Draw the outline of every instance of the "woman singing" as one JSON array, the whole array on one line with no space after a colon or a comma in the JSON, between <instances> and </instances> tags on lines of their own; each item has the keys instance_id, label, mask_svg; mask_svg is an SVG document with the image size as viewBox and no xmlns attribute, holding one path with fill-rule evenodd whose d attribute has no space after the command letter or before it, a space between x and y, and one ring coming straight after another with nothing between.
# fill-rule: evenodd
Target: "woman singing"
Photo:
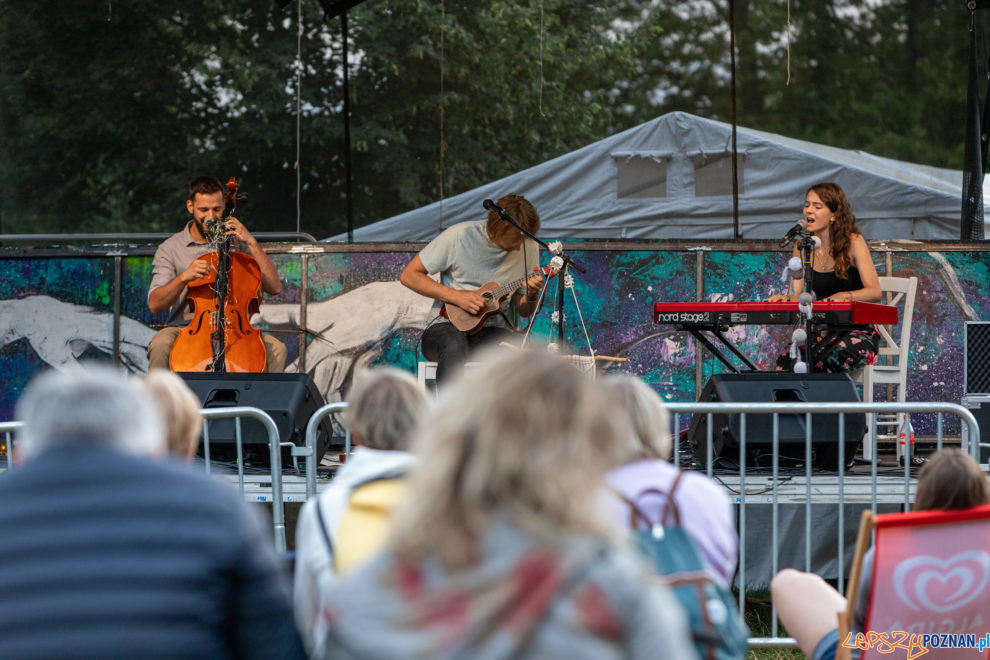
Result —
<instances>
[{"instance_id":1,"label":"woman singing","mask_svg":"<svg viewBox=\"0 0 990 660\"><path fill-rule=\"evenodd\" d=\"M822 241L812 255L812 293L816 301L850 301L879 302L881 295L878 276L866 242L859 230L848 200L842 188L834 183L821 183L812 186L807 192L804 204L804 218L807 223L807 231ZM827 352L823 359L813 366L814 370L832 373L853 371L862 368L877 351L878 337L876 330L857 330L849 333L837 342L835 349ZM768 302L797 301L804 288L804 280L795 280L792 295L775 295L768 298ZM829 331L822 331L812 339L818 347L831 339ZM789 370L794 362L784 354L778 361L778 367ZM796 245L792 255L801 256Z\"/></svg>"}]
</instances>

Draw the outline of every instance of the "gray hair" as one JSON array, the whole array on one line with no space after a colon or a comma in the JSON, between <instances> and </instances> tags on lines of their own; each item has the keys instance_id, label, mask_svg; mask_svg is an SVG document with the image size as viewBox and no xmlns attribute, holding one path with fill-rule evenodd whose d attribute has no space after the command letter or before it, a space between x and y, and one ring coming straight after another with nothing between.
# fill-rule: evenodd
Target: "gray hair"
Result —
<instances>
[{"instance_id":1,"label":"gray hair","mask_svg":"<svg viewBox=\"0 0 990 660\"><path fill-rule=\"evenodd\" d=\"M425 390L415 378L407 372L393 367L380 367L359 373L355 378L355 384L349 395L348 407L344 415L344 420L351 432L360 435L362 443L369 448L385 450L406 450L413 434L427 406Z\"/></svg>"},{"instance_id":2,"label":"gray hair","mask_svg":"<svg viewBox=\"0 0 990 660\"><path fill-rule=\"evenodd\" d=\"M65 371L48 371L33 379L17 403L14 416L25 423L18 439L19 448L25 457L34 456L51 447L74 445L94 445L109 446L129 453L141 455L163 455L165 451L164 424L150 394L132 382L122 373L105 366L90 364Z\"/></svg>"},{"instance_id":3,"label":"gray hair","mask_svg":"<svg viewBox=\"0 0 990 660\"><path fill-rule=\"evenodd\" d=\"M639 378L626 375L618 375L605 378L602 382L615 396L619 404L619 413L627 416L631 432L625 439L624 453L625 457L624 463L631 462L644 458L656 458L669 460L672 444L669 430L670 426L669 414L659 395Z\"/></svg>"}]
</instances>

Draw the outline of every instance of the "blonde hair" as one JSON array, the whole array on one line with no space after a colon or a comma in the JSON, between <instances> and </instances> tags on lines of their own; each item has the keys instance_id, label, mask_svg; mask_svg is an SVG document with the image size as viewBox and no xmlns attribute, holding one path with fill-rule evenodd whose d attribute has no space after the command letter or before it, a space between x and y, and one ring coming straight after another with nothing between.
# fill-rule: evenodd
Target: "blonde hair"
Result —
<instances>
[{"instance_id":1,"label":"blonde hair","mask_svg":"<svg viewBox=\"0 0 990 660\"><path fill-rule=\"evenodd\" d=\"M369 448L388 450L405 450L427 405L425 390L411 374L393 367L381 367L361 372L355 377L354 386L348 396L348 407L344 414L344 420L351 432L360 435L362 443Z\"/></svg>"},{"instance_id":2,"label":"blonde hair","mask_svg":"<svg viewBox=\"0 0 990 660\"><path fill-rule=\"evenodd\" d=\"M477 542L497 514L513 525L555 543L564 532L609 536L608 528L596 517L594 499L603 475L619 458L618 440L630 431L621 416L614 415L610 394L595 381L581 376L563 359L529 351L495 351L473 358L486 366L468 371L444 393L444 398L420 428L412 446L421 459L410 479L408 496L396 513L389 545L401 557L434 557L450 570L463 567L476 558Z\"/></svg>"},{"instance_id":3,"label":"blonde hair","mask_svg":"<svg viewBox=\"0 0 990 660\"><path fill-rule=\"evenodd\" d=\"M635 461L644 458L652 458L669 460L672 444L669 429L669 414L661 399L654 390L638 378L624 375L606 377L602 382L604 386L612 391L619 405L615 413L627 416L631 431L623 440L623 463Z\"/></svg>"},{"instance_id":4,"label":"blonde hair","mask_svg":"<svg viewBox=\"0 0 990 660\"><path fill-rule=\"evenodd\" d=\"M143 384L151 394L165 422L168 452L174 456L180 457L188 461L192 459L198 447L202 429L201 402L181 377L170 371L163 369L152 369L143 380Z\"/></svg>"}]
</instances>

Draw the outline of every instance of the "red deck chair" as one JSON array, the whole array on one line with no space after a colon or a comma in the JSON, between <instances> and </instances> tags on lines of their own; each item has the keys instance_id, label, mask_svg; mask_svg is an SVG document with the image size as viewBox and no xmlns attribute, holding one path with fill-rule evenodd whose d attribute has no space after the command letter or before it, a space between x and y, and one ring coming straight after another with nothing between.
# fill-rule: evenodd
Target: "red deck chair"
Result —
<instances>
[{"instance_id":1,"label":"red deck chair","mask_svg":"<svg viewBox=\"0 0 990 660\"><path fill-rule=\"evenodd\" d=\"M864 555L875 530L874 561L870 601L864 632L887 633L890 640L897 639L891 634L900 631L917 635L934 634L973 635L978 641L990 631L990 504L969 509L948 511L924 511L878 515L866 510L862 517L847 592L848 608L839 614L839 637L838 660L848 660L851 650L843 647L852 623ZM930 641L928 654L910 656L934 660L990 657L990 650L949 649ZM871 647L860 652L862 660L909 658L908 650L885 648L875 640Z\"/></svg>"}]
</instances>

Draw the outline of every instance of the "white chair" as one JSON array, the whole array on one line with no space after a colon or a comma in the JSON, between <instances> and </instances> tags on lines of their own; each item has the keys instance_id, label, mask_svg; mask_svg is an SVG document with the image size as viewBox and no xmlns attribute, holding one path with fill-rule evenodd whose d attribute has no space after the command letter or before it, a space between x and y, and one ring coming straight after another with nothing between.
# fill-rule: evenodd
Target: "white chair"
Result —
<instances>
[{"instance_id":1,"label":"white chair","mask_svg":"<svg viewBox=\"0 0 990 660\"><path fill-rule=\"evenodd\" d=\"M418 374L417 375L419 383L424 387L426 387L428 381L435 382L437 363L433 361L419 361L417 365Z\"/></svg>"},{"instance_id":2,"label":"white chair","mask_svg":"<svg viewBox=\"0 0 990 660\"><path fill-rule=\"evenodd\" d=\"M573 366L582 372L588 373L593 379L597 373L596 363L600 361L615 362L627 362L628 358L620 358L605 356L565 355L564 358ZM435 385L437 363L432 361L419 361L417 365L417 376L420 383L425 387ZM477 362L466 362L464 368L474 368L482 364Z\"/></svg>"},{"instance_id":3,"label":"white chair","mask_svg":"<svg viewBox=\"0 0 990 660\"><path fill-rule=\"evenodd\" d=\"M896 394L887 401L906 402L906 386L912 321L918 278L880 277L879 282L884 299L880 302L898 307L899 331L895 331L894 326L877 326L881 339L876 364L865 366L859 379L862 384L863 402L873 402L874 385L888 384L896 386ZM898 431L904 423L904 413L886 415L877 414L878 438L893 439L897 447L897 457L901 456L902 449L897 442ZM873 459L872 414L867 414L867 433L864 437L863 454L865 460ZM892 428L892 432L880 434L879 427Z\"/></svg>"},{"instance_id":4,"label":"white chair","mask_svg":"<svg viewBox=\"0 0 990 660\"><path fill-rule=\"evenodd\" d=\"M437 362L433 361L421 361L417 362L417 376L418 380L423 387L431 387L436 385L436 378ZM477 362L466 362L464 368L473 368L482 364Z\"/></svg>"}]
</instances>

